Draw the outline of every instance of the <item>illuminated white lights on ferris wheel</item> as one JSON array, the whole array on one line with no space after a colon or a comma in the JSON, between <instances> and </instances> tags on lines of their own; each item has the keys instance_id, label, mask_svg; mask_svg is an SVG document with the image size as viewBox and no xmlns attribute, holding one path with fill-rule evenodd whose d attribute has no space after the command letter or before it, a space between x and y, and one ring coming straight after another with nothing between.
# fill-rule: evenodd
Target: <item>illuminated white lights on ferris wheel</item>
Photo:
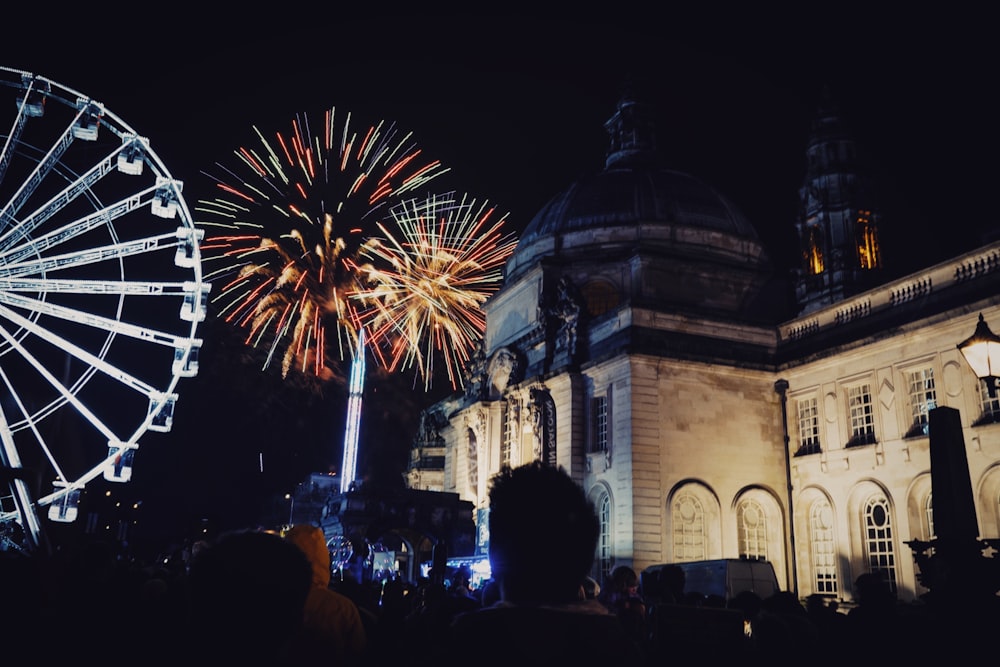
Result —
<instances>
[{"instance_id":1,"label":"illuminated white lights on ferris wheel","mask_svg":"<svg viewBox=\"0 0 1000 667\"><path fill-rule=\"evenodd\" d=\"M193 223L182 193L182 183L172 177L147 140L99 102L42 76L0 66L0 130L0 441L0 463L11 472L9 482L0 486L0 541L30 549L39 545L43 516L52 522L72 521L78 516L81 491L98 476L112 482L129 482L142 436L171 430L180 379L197 375L201 340L195 335L205 316L210 285L203 281L199 246L203 233ZM36 491L18 471L28 471L50 488Z\"/></svg>"}]
</instances>

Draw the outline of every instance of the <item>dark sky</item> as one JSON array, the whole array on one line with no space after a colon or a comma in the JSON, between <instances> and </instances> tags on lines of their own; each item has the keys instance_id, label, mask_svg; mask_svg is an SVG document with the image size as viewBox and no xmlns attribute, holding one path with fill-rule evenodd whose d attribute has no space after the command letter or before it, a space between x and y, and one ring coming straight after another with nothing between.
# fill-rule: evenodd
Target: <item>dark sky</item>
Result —
<instances>
[{"instance_id":1,"label":"dark sky","mask_svg":"<svg viewBox=\"0 0 1000 667\"><path fill-rule=\"evenodd\" d=\"M717 3L704 10L632 10L622 4L623 17L611 17L606 6L595 16L444 13L431 9L374 15L358 10L317 11L285 2L227 12L204 8L211 3L78 3L64 16L43 3L21 3L0 38L0 64L45 76L101 102L149 140L174 177L184 181L189 205L207 188L202 171L251 138L250 125L284 130L294 114L337 106L369 120L390 119L409 129L426 152L451 166L453 187L497 203L515 230L522 229L546 201L579 176L601 168L608 142L603 127L628 77L638 81L656 106L660 144L668 166L694 174L725 192L754 224L779 263L790 263L797 189L801 183L808 124L823 85L829 85L862 147L871 156L884 202L883 244L886 260L914 268L965 248L996 223L992 196L997 179L996 43L986 16L864 9L828 4L828 10L750 11ZM324 458L342 418L334 396L317 403L252 369L238 368L239 349L227 332L208 324L200 377L181 385L174 433L160 437L137 462L135 482L146 485L150 505L181 516L204 514L225 493L224 513L252 494L288 487ZM384 404L429 403L431 398L389 381L376 391L393 397ZM382 432L365 448L389 447L388 466L404 461L412 430L397 444ZM414 427L412 411L387 411L375 420L394 433ZM254 476L260 450L283 471L265 481Z\"/></svg>"}]
</instances>

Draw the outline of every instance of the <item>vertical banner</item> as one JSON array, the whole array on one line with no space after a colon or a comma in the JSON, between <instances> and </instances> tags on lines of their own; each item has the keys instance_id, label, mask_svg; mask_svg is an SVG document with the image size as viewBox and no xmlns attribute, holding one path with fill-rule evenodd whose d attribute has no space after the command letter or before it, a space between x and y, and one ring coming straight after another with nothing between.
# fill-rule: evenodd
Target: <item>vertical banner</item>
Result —
<instances>
[{"instance_id":1,"label":"vertical banner","mask_svg":"<svg viewBox=\"0 0 1000 667\"><path fill-rule=\"evenodd\" d=\"M476 555L488 555L489 535L489 508L478 508L476 516Z\"/></svg>"}]
</instances>

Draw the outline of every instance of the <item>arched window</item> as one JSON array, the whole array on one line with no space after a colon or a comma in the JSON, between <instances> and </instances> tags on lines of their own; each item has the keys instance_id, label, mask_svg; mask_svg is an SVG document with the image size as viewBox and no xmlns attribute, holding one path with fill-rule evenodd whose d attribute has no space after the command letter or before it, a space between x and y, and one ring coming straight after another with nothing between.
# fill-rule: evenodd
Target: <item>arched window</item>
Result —
<instances>
[{"instance_id":1,"label":"arched window","mask_svg":"<svg viewBox=\"0 0 1000 667\"><path fill-rule=\"evenodd\" d=\"M832 509L828 501L824 499L811 504L809 520L811 561L814 578L814 592L821 594L836 594L838 590L838 583Z\"/></svg>"},{"instance_id":2,"label":"arched window","mask_svg":"<svg viewBox=\"0 0 1000 667\"><path fill-rule=\"evenodd\" d=\"M468 429L468 442L467 446L468 460L468 482L471 493L475 495L478 489L478 445L476 436L473 429Z\"/></svg>"},{"instance_id":3,"label":"arched window","mask_svg":"<svg viewBox=\"0 0 1000 667\"><path fill-rule=\"evenodd\" d=\"M825 263L823 247L824 245L823 233L821 229L818 225L810 225L807 229L807 235L804 253L804 257L808 270L811 275L820 275L825 269Z\"/></svg>"},{"instance_id":4,"label":"arched window","mask_svg":"<svg viewBox=\"0 0 1000 667\"><path fill-rule=\"evenodd\" d=\"M874 221L871 211L862 210L857 213L857 243L858 259L860 268L869 270L879 268L881 264L881 260L877 226Z\"/></svg>"},{"instance_id":5,"label":"arched window","mask_svg":"<svg viewBox=\"0 0 1000 667\"><path fill-rule=\"evenodd\" d=\"M895 556L894 551L894 540L889 503L884 494L879 493L870 497L864 507L864 514L863 518L866 550L869 570L873 573L881 573L885 578L891 590L894 594L897 589Z\"/></svg>"},{"instance_id":6,"label":"arched window","mask_svg":"<svg viewBox=\"0 0 1000 667\"><path fill-rule=\"evenodd\" d=\"M932 493L929 493L926 498L924 506L924 512L926 523L926 535L928 540L936 538L936 536L933 513Z\"/></svg>"},{"instance_id":7,"label":"arched window","mask_svg":"<svg viewBox=\"0 0 1000 667\"><path fill-rule=\"evenodd\" d=\"M506 404L503 415L504 432L500 452L500 466L510 466L512 463L512 453L514 449L514 440L517 435L517 407L512 398Z\"/></svg>"},{"instance_id":8,"label":"arched window","mask_svg":"<svg viewBox=\"0 0 1000 667\"><path fill-rule=\"evenodd\" d=\"M598 550L596 557L598 572L597 581L602 582L608 581L613 563L613 550L611 516L611 502L609 493L603 493L597 504L600 527Z\"/></svg>"},{"instance_id":9,"label":"arched window","mask_svg":"<svg viewBox=\"0 0 1000 667\"><path fill-rule=\"evenodd\" d=\"M742 500L737 508L739 556L751 559L767 559L767 537L765 512L759 503L751 499Z\"/></svg>"},{"instance_id":10,"label":"arched window","mask_svg":"<svg viewBox=\"0 0 1000 667\"><path fill-rule=\"evenodd\" d=\"M707 557L706 530L704 510L700 501L694 496L688 493L683 493L674 500L672 512L674 557L676 561L687 561L702 560Z\"/></svg>"}]
</instances>

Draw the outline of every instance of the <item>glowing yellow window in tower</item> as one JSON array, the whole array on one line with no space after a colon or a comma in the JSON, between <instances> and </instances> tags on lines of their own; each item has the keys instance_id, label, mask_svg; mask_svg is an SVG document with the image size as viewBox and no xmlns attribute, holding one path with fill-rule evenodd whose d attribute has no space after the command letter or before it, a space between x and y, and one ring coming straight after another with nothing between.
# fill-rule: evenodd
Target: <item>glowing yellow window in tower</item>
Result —
<instances>
[{"instance_id":1,"label":"glowing yellow window in tower","mask_svg":"<svg viewBox=\"0 0 1000 667\"><path fill-rule=\"evenodd\" d=\"M808 226L808 236L805 251L805 258L808 270L811 274L816 275L822 273L825 267L824 263L822 231L819 226Z\"/></svg>"},{"instance_id":2,"label":"glowing yellow window in tower","mask_svg":"<svg viewBox=\"0 0 1000 667\"><path fill-rule=\"evenodd\" d=\"M859 210L856 227L857 233L859 266L863 269L877 269L880 265L880 251L878 239L877 228L873 221L871 212L866 210Z\"/></svg>"}]
</instances>

